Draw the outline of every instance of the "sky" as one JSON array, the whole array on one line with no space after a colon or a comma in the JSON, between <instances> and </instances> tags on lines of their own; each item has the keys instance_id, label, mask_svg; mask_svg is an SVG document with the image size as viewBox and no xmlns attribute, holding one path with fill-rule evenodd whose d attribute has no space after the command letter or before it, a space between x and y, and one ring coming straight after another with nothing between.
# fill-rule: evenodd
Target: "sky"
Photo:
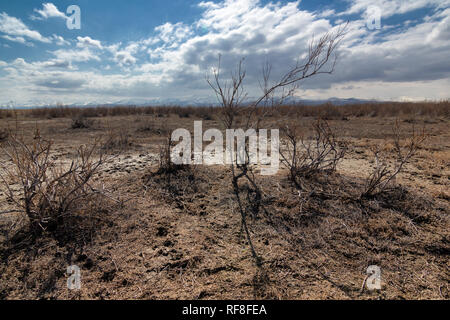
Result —
<instances>
[{"instance_id":1,"label":"sky","mask_svg":"<svg viewBox=\"0 0 450 320\"><path fill-rule=\"evenodd\" d=\"M0 106L34 106L64 104L86 105L91 104L124 103L138 104L143 103L168 104L179 101L194 103L215 101L215 96L204 78L217 64L220 54L222 74L226 79L243 57L247 74L245 85L249 99L260 96L261 67L266 61L272 65L271 81L275 81L298 61L304 58L311 40L336 29L349 20L347 33L338 50L338 62L333 75L320 75L302 82L295 95L299 99L349 98L404 101L440 100L450 99L450 0L341 0L333 1L313 0L291 1L249 0L199 1L163 0L78 0L45 2L33 0L10 1L0 0ZM73 4L79 8L79 13L69 9Z\"/></svg>"}]
</instances>

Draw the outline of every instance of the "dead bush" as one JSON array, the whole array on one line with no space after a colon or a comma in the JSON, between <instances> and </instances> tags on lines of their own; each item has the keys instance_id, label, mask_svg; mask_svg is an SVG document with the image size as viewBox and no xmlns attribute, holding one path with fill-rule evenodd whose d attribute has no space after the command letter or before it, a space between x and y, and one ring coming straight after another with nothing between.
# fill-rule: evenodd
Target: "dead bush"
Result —
<instances>
[{"instance_id":1,"label":"dead bush","mask_svg":"<svg viewBox=\"0 0 450 320\"><path fill-rule=\"evenodd\" d=\"M141 124L137 127L136 132L141 133L153 134L155 135L164 136L170 133L170 129L169 131L166 126L159 124L161 123L156 121L152 118L144 118Z\"/></svg>"},{"instance_id":2,"label":"dead bush","mask_svg":"<svg viewBox=\"0 0 450 320\"><path fill-rule=\"evenodd\" d=\"M283 104L287 98L292 97L302 81L320 74L330 74L334 71L337 60L336 50L346 33L347 24L337 28L336 32L329 32L325 34L316 41L312 40L309 46L309 50L303 61L300 60L276 81L271 80L271 64L267 61L262 68L262 79L260 86L262 93L259 98L247 104L248 94L244 88L244 81L246 77L246 72L243 58L237 65L236 69L228 80L221 79L221 58L220 54L217 68L213 68L211 74L207 74L206 81L214 92L221 107L218 116L219 120L226 129L232 129L236 126L246 129L252 128L259 128L267 113L260 113L259 107L263 107L262 111L266 111L267 107L274 108ZM251 240L250 234L246 220L249 212L244 206L239 183L241 179L250 183L257 196L255 202L259 202L262 196L261 190L256 183L253 177L252 169L248 160L241 164L231 163L232 183L241 218L241 229L245 232L252 254L257 266L261 266L262 261L256 252ZM251 210L255 216L259 209L259 204L256 210ZM245 155L249 154L247 146L244 146Z\"/></svg>"},{"instance_id":3,"label":"dead bush","mask_svg":"<svg viewBox=\"0 0 450 320\"><path fill-rule=\"evenodd\" d=\"M198 209L192 200L200 193L204 194L208 192L209 184L208 179L205 179L205 175L198 174L198 167L194 165L182 164L176 164L172 162L171 157L173 142L169 134L159 145L159 162L157 170L143 176L143 182L146 190L158 190L158 193L163 196L164 200L170 202L178 208L189 214L196 214L204 212L202 208Z\"/></svg>"},{"instance_id":4,"label":"dead bush","mask_svg":"<svg viewBox=\"0 0 450 320\"><path fill-rule=\"evenodd\" d=\"M8 139L9 135L9 131L5 129L1 128L0 131L0 142L2 142Z\"/></svg>"},{"instance_id":5,"label":"dead bush","mask_svg":"<svg viewBox=\"0 0 450 320\"><path fill-rule=\"evenodd\" d=\"M173 164L170 159L171 149L172 144L171 137L168 137L163 143L159 145L159 162L158 171L163 172L169 172Z\"/></svg>"},{"instance_id":6,"label":"dead bush","mask_svg":"<svg viewBox=\"0 0 450 320\"><path fill-rule=\"evenodd\" d=\"M81 116L76 116L78 117L72 118L71 128L74 129L87 129L92 127L93 123L93 121L85 117Z\"/></svg>"},{"instance_id":7,"label":"dead bush","mask_svg":"<svg viewBox=\"0 0 450 320\"><path fill-rule=\"evenodd\" d=\"M134 146L133 145L132 139L129 133L125 131L114 132L110 131L107 136L106 141L102 144L101 149L109 153L122 152L127 151L130 147Z\"/></svg>"},{"instance_id":8,"label":"dead bush","mask_svg":"<svg viewBox=\"0 0 450 320\"><path fill-rule=\"evenodd\" d=\"M304 130L298 124L286 125L282 130L282 136L286 145L280 151L283 163L289 170L290 179L297 185L301 186L300 178L307 177L316 172L321 171L335 171L339 161L343 159L347 150L347 144L343 141L338 140L326 120L318 119L313 125L313 136L305 136Z\"/></svg>"},{"instance_id":9,"label":"dead bush","mask_svg":"<svg viewBox=\"0 0 450 320\"><path fill-rule=\"evenodd\" d=\"M12 118L14 116L14 112L10 111L12 110L0 109L0 119L8 118Z\"/></svg>"},{"instance_id":10,"label":"dead bush","mask_svg":"<svg viewBox=\"0 0 450 320\"><path fill-rule=\"evenodd\" d=\"M173 163L171 159L171 155L173 144L170 133L163 141L159 146L159 157L158 174L171 174L183 169L190 167L186 164L177 164Z\"/></svg>"},{"instance_id":11,"label":"dead bush","mask_svg":"<svg viewBox=\"0 0 450 320\"><path fill-rule=\"evenodd\" d=\"M362 198L367 197L372 197L385 191L388 189L391 183L395 182L396 177L403 169L420 148L423 143L426 139L426 135L423 129L421 133L417 133L414 126L410 136L403 144L401 140L401 129L398 121L396 121L393 127L393 151L395 155L394 165L389 165L387 152L383 152L379 146L372 147L371 150L374 156L375 165L374 169L367 179L365 185L363 193L361 195Z\"/></svg>"},{"instance_id":12,"label":"dead bush","mask_svg":"<svg viewBox=\"0 0 450 320\"><path fill-rule=\"evenodd\" d=\"M3 150L10 163L2 163L0 170L0 179L8 197L8 201L15 205L18 209L25 212L29 220L30 228L35 236L44 230L53 231L67 219L72 217L83 209L83 204L93 202L93 198L99 194L91 185L92 179L104 161L102 154L94 161L94 154L98 148L96 143L90 147L82 146L78 149L75 159L69 164L57 163L53 161L51 155L52 143L36 135L31 143L26 143L23 138L12 135Z\"/></svg>"},{"instance_id":13,"label":"dead bush","mask_svg":"<svg viewBox=\"0 0 450 320\"><path fill-rule=\"evenodd\" d=\"M146 119L137 127L136 132L141 133L153 133L157 132L155 126L154 122Z\"/></svg>"}]
</instances>

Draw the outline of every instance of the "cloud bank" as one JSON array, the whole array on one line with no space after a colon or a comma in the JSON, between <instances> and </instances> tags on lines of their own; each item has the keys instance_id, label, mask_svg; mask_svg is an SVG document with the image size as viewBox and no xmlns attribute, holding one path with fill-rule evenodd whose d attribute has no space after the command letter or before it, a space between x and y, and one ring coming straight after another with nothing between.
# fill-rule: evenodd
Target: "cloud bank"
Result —
<instances>
[{"instance_id":1,"label":"cloud bank","mask_svg":"<svg viewBox=\"0 0 450 320\"><path fill-rule=\"evenodd\" d=\"M0 61L0 87L7 101L14 100L17 104L86 103L107 103L119 101L168 101L173 98L188 101L215 101L205 81L205 73L216 65L219 53L222 57L223 74L228 76L239 60L245 57L247 72L247 88L251 97L258 94L262 65L268 60L272 65L274 80L298 60L304 58L311 39L336 28L344 21L349 19L348 33L339 50L339 62L334 74L319 76L304 83L296 95L301 98L324 99L328 97L402 100L447 99L450 82L450 0L377 0L348 0L345 8L339 12L329 9L310 11L303 9L300 1L284 3L272 2L264 4L257 0L227 0L219 3L204 1L197 4L202 11L201 16L191 24L168 22L157 27L146 38L114 43L104 41L88 36L78 36L69 41L55 35L45 37L35 30L29 29L21 20L0 12L0 36L6 40L30 45L44 43L62 47L47 51L48 59L40 61L26 61L22 56L9 61ZM369 30L366 26L366 10L374 4L380 8L384 19L401 15L421 9L427 9L429 13L414 21L404 20L395 24L383 23L381 30ZM42 9L35 9L36 19L66 18L53 3L45 3Z\"/></svg>"}]
</instances>

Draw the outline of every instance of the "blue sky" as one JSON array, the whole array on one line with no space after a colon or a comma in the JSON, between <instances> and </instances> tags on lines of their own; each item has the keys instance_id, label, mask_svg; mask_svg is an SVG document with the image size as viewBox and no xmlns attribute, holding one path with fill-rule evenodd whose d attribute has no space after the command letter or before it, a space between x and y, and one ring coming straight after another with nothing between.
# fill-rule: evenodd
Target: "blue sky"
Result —
<instances>
[{"instance_id":1,"label":"blue sky","mask_svg":"<svg viewBox=\"0 0 450 320\"><path fill-rule=\"evenodd\" d=\"M244 57L247 71L246 88L251 98L258 95L261 64L269 60L273 66L273 79L279 76L304 55L312 36L317 37L349 20L348 33L339 50L339 61L335 74L319 76L303 83L295 95L304 99L353 98L391 100L437 100L450 98L450 0L344 0L334 1L312 0L294 1L246 0L204 1L159 0L59 1L48 2L23 0L19 1L1 1L0 6L0 105L11 104L25 106L64 104L169 102L174 101L199 102L214 101L214 97L205 80L205 74L216 65L218 55L222 54L224 74L228 74L239 60ZM81 29L68 29L66 23L70 16L66 11L70 5L77 5L81 11ZM380 14L380 28L368 28L367 21L373 21L373 9Z\"/></svg>"}]
</instances>

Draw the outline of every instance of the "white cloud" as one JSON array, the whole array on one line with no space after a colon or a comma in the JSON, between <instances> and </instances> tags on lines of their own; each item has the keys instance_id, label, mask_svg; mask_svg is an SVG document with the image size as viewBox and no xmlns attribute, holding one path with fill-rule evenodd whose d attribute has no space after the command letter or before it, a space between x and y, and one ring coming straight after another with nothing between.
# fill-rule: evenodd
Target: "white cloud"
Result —
<instances>
[{"instance_id":1,"label":"white cloud","mask_svg":"<svg viewBox=\"0 0 450 320\"><path fill-rule=\"evenodd\" d=\"M431 19L442 18L442 20L437 22L437 24L433 24L432 30L428 35L426 38L428 43L430 42L441 41L446 41L450 40L450 9L446 9L445 11L437 13L437 14L432 17L431 18Z\"/></svg>"},{"instance_id":2,"label":"white cloud","mask_svg":"<svg viewBox=\"0 0 450 320\"><path fill-rule=\"evenodd\" d=\"M39 15L37 16L31 16L31 19L40 20L51 18L60 18L67 19L67 16L62 12L52 3L43 3L43 9L34 9L34 11Z\"/></svg>"},{"instance_id":3,"label":"white cloud","mask_svg":"<svg viewBox=\"0 0 450 320\"><path fill-rule=\"evenodd\" d=\"M91 52L89 48L85 48L82 50L66 50L62 49L51 52L58 60L66 61L71 62L86 62L92 60L100 61L100 60L99 56Z\"/></svg>"},{"instance_id":4,"label":"white cloud","mask_svg":"<svg viewBox=\"0 0 450 320\"><path fill-rule=\"evenodd\" d=\"M6 35L5 35L1 37L9 41L16 42L30 46L33 46L32 43L26 41L25 38L21 37L17 37Z\"/></svg>"},{"instance_id":5,"label":"white cloud","mask_svg":"<svg viewBox=\"0 0 450 320\"><path fill-rule=\"evenodd\" d=\"M380 8L382 14L382 18L387 18L393 15L398 14L402 14L422 8L428 7L443 8L450 6L450 0L346 0L350 3L350 7L345 11L340 14L352 14L364 12L371 6L376 6Z\"/></svg>"},{"instance_id":6,"label":"white cloud","mask_svg":"<svg viewBox=\"0 0 450 320\"><path fill-rule=\"evenodd\" d=\"M299 94L303 99L323 99L323 97L334 97L344 99L357 97L361 99L373 100L412 101L423 101L432 97L437 100L449 98L448 93L448 87L450 87L450 82L447 78L441 80L409 82L394 82L378 81L356 82L348 82L344 84L334 84L328 89L305 89L300 91Z\"/></svg>"},{"instance_id":7,"label":"white cloud","mask_svg":"<svg viewBox=\"0 0 450 320\"><path fill-rule=\"evenodd\" d=\"M158 37L165 43L169 43L178 42L184 39L193 34L193 33L190 27L182 23L170 24L172 23L166 23L162 25L155 28L155 31L159 33Z\"/></svg>"},{"instance_id":8,"label":"white cloud","mask_svg":"<svg viewBox=\"0 0 450 320\"><path fill-rule=\"evenodd\" d=\"M59 46L70 45L70 42L65 40L62 36L59 36L54 34L52 37L52 40L54 40L56 44L57 45Z\"/></svg>"},{"instance_id":9,"label":"white cloud","mask_svg":"<svg viewBox=\"0 0 450 320\"><path fill-rule=\"evenodd\" d=\"M120 51L115 54L115 61L121 66L130 66L135 64L136 63L136 59L130 52L124 51Z\"/></svg>"},{"instance_id":10,"label":"white cloud","mask_svg":"<svg viewBox=\"0 0 450 320\"><path fill-rule=\"evenodd\" d=\"M122 45L121 41L120 43L116 43L105 47L105 49L114 55L119 49Z\"/></svg>"},{"instance_id":11,"label":"white cloud","mask_svg":"<svg viewBox=\"0 0 450 320\"><path fill-rule=\"evenodd\" d=\"M101 43L101 41L90 38L89 36L83 37L78 36L77 38L78 44L77 42L77 47L83 48L88 47L95 47L99 49L103 49L103 47Z\"/></svg>"},{"instance_id":12,"label":"white cloud","mask_svg":"<svg viewBox=\"0 0 450 320\"><path fill-rule=\"evenodd\" d=\"M7 13L3 12L0 15L0 32L5 33L8 38L6 39L13 41L25 43L21 40L27 39L46 43L50 43L52 41L47 38L42 36L39 32L34 30L30 30L20 19L9 16Z\"/></svg>"},{"instance_id":13,"label":"white cloud","mask_svg":"<svg viewBox=\"0 0 450 320\"><path fill-rule=\"evenodd\" d=\"M138 42L130 42L126 47L122 48L122 43L118 43L113 45L107 46L105 49L113 55L113 59L120 67L124 67L128 68L136 64L137 59L134 55L145 48L142 41Z\"/></svg>"},{"instance_id":14,"label":"white cloud","mask_svg":"<svg viewBox=\"0 0 450 320\"><path fill-rule=\"evenodd\" d=\"M115 53L114 59L120 66L125 67L131 66L135 64L137 60L130 51L123 50Z\"/></svg>"},{"instance_id":15,"label":"white cloud","mask_svg":"<svg viewBox=\"0 0 450 320\"><path fill-rule=\"evenodd\" d=\"M323 10L325 11L320 12L318 16L322 18L330 17L335 15L336 14L335 10L329 9L327 10Z\"/></svg>"},{"instance_id":16,"label":"white cloud","mask_svg":"<svg viewBox=\"0 0 450 320\"><path fill-rule=\"evenodd\" d=\"M190 78L188 82L193 86L197 85L204 87L204 73L207 68L215 64L219 53L223 55L223 62L224 74L228 74L230 69L243 57L247 56L249 79L253 80L259 73L261 64L268 58L274 63L276 68L284 70L289 64L294 64L297 58L306 50L308 41L313 33L318 35L333 28L326 19L317 19L313 13L299 10L297 1L283 5L279 4L269 4L265 6L261 6L258 1L243 0L245 1L229 0L219 4L208 2L201 2L200 6L206 9L202 17L195 25L207 31L205 35L192 35L178 45L174 47L163 44L149 50L150 57L156 62L146 63L140 66L139 70L143 72L150 72L158 75L162 73L168 81ZM157 28L160 33L164 30L171 31L173 25L164 25Z\"/></svg>"},{"instance_id":17,"label":"white cloud","mask_svg":"<svg viewBox=\"0 0 450 320\"><path fill-rule=\"evenodd\" d=\"M60 59L52 59L47 61L39 62L34 62L30 63L25 61L25 59L21 58L16 58L12 63L7 66L9 66L17 68L17 71L23 74L34 75L46 71L47 68L51 68L70 69L70 64L68 61Z\"/></svg>"}]
</instances>

